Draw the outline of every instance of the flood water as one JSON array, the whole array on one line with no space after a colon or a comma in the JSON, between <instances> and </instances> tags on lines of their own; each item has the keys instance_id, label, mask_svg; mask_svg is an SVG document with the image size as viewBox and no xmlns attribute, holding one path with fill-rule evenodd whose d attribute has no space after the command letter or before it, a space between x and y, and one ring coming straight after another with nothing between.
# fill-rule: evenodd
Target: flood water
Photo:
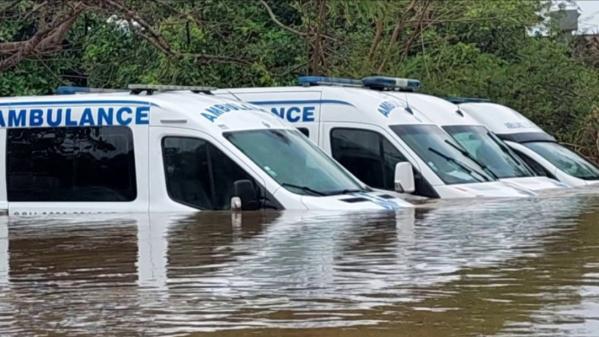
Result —
<instances>
[{"instance_id":1,"label":"flood water","mask_svg":"<svg viewBox=\"0 0 599 337\"><path fill-rule=\"evenodd\" d=\"M397 336L599 336L599 193L585 191L527 199L495 201L440 202L397 213L345 214L323 213L217 213L188 216L157 214L54 218L0 217L0 336Z\"/></svg>"}]
</instances>

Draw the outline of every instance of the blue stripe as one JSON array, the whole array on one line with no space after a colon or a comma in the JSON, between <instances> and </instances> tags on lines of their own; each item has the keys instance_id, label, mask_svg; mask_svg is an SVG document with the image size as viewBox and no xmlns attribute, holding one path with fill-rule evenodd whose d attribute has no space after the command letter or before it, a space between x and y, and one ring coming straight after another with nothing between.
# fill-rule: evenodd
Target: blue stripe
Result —
<instances>
[{"instance_id":1,"label":"blue stripe","mask_svg":"<svg viewBox=\"0 0 599 337\"><path fill-rule=\"evenodd\" d=\"M42 101L20 102L0 102L0 106L16 106L39 105L59 105L63 106L74 105L100 104L140 104L145 105L158 106L159 105L149 102L145 101L125 100L90 100L86 101Z\"/></svg>"},{"instance_id":2,"label":"blue stripe","mask_svg":"<svg viewBox=\"0 0 599 337\"><path fill-rule=\"evenodd\" d=\"M353 106L354 105L346 101L336 100L322 100L291 100L269 101L250 101L251 104L260 105L277 105L298 104L336 104Z\"/></svg>"}]
</instances>

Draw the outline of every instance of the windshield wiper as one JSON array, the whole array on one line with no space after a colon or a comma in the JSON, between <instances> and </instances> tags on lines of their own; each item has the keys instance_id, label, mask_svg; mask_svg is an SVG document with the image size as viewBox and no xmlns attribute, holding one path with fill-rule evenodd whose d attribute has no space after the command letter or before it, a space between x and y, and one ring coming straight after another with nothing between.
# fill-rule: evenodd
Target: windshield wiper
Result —
<instances>
[{"instance_id":1,"label":"windshield wiper","mask_svg":"<svg viewBox=\"0 0 599 337\"><path fill-rule=\"evenodd\" d=\"M483 170L491 175L494 179L499 180L499 178L487 165L480 161L472 155L466 150L459 146L459 145L455 144L447 139L444 139L445 143L446 143L454 148L468 158L480 166Z\"/></svg>"},{"instance_id":2,"label":"windshield wiper","mask_svg":"<svg viewBox=\"0 0 599 337\"><path fill-rule=\"evenodd\" d=\"M352 193L363 192L367 192L367 190L363 189L343 189L341 190L326 192L326 195L338 195Z\"/></svg>"},{"instance_id":3,"label":"windshield wiper","mask_svg":"<svg viewBox=\"0 0 599 337\"><path fill-rule=\"evenodd\" d=\"M488 132L487 131L487 135L495 141L503 152L511 158L517 165L522 167L529 171L530 174L534 171L524 163L518 158L514 155L507 145L504 144L500 139L496 139L492 133Z\"/></svg>"},{"instance_id":4,"label":"windshield wiper","mask_svg":"<svg viewBox=\"0 0 599 337\"><path fill-rule=\"evenodd\" d=\"M448 161L453 163L457 165L473 177L480 182L489 181L490 181L490 179L484 175L482 175L479 173L471 169L466 165L455 159L429 146L428 150L433 153L434 153ZM475 175L482 176L484 180L482 180Z\"/></svg>"},{"instance_id":5,"label":"windshield wiper","mask_svg":"<svg viewBox=\"0 0 599 337\"><path fill-rule=\"evenodd\" d=\"M327 195L326 193L318 191L306 186L296 185L288 183L281 183L281 185L285 187L289 187L297 189L311 193L316 195L323 196Z\"/></svg>"}]
</instances>

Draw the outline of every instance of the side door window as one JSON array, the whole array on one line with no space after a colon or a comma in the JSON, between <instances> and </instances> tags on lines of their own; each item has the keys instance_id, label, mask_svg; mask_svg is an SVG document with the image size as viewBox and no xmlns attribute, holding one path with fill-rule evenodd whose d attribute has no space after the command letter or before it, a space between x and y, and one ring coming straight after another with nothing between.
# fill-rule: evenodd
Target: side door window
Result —
<instances>
[{"instance_id":1,"label":"side door window","mask_svg":"<svg viewBox=\"0 0 599 337\"><path fill-rule=\"evenodd\" d=\"M396 163L407 160L386 138L377 132L361 129L339 128L331 129L331 145L333 157L338 161L362 181L372 187L390 190L394 188L394 171Z\"/></svg>"},{"instance_id":2,"label":"side door window","mask_svg":"<svg viewBox=\"0 0 599 337\"><path fill-rule=\"evenodd\" d=\"M171 136L162 139L162 151L165 170L167 191L170 198L175 201L195 208L207 210L225 210L230 209L230 200L234 194L233 187L235 181L245 179L250 180L254 185L259 197L265 192L252 177L220 150L208 142L199 138Z\"/></svg>"}]
</instances>

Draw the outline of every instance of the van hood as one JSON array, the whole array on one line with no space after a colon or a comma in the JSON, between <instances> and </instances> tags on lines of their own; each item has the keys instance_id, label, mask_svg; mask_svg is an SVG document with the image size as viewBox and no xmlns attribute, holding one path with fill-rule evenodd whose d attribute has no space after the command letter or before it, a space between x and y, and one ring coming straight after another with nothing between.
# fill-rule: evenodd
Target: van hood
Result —
<instances>
[{"instance_id":1,"label":"van hood","mask_svg":"<svg viewBox=\"0 0 599 337\"><path fill-rule=\"evenodd\" d=\"M539 191L564 188L568 186L553 179L546 177L542 177L521 177L509 178L501 179L502 182L508 185L512 186L516 188L523 189L531 191Z\"/></svg>"},{"instance_id":2,"label":"van hood","mask_svg":"<svg viewBox=\"0 0 599 337\"><path fill-rule=\"evenodd\" d=\"M486 182L478 183L460 184L436 186L435 187L441 198L475 198L479 197L490 198L514 198L535 196L536 194L529 190L509 185L499 181L494 182Z\"/></svg>"},{"instance_id":3,"label":"van hood","mask_svg":"<svg viewBox=\"0 0 599 337\"><path fill-rule=\"evenodd\" d=\"M346 210L350 211L367 210L397 210L414 207L413 205L401 199L397 193L388 191L382 192L373 191L371 192L360 192L329 196L303 196L302 201L309 210Z\"/></svg>"}]
</instances>

